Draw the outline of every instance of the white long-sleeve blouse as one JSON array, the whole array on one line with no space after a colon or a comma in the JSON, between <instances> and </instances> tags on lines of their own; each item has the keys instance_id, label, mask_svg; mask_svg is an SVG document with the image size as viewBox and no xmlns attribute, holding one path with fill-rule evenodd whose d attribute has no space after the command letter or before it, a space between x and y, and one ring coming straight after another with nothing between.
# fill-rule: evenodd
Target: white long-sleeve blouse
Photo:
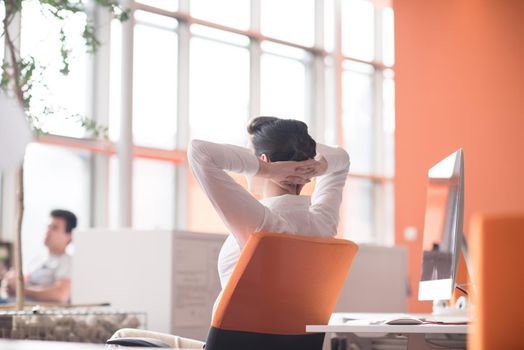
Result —
<instances>
[{"instance_id":1,"label":"white long-sleeve blouse","mask_svg":"<svg viewBox=\"0 0 524 350\"><path fill-rule=\"evenodd\" d=\"M341 148L335 148L317 144L316 152L326 159L328 166L325 174L317 178L315 189L312 196L286 195L266 198L259 201L228 175L226 171L252 176L259 171L259 161L252 150L234 145L220 144L199 140L192 140L188 150L188 159L194 175L210 200L215 209L230 232L220 251L218 262L218 270L222 289L226 285L240 256L241 250L236 238L260 231L294 234L310 236L336 236L343 190L347 177L350 163L348 153Z\"/></svg>"}]
</instances>

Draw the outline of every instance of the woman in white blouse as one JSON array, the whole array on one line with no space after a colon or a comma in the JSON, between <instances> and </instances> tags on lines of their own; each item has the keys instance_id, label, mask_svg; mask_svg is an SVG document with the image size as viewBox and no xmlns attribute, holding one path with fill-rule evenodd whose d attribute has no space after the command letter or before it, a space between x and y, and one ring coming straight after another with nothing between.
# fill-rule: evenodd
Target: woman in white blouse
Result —
<instances>
[{"instance_id":1,"label":"woman in white blouse","mask_svg":"<svg viewBox=\"0 0 524 350\"><path fill-rule=\"evenodd\" d=\"M258 117L251 121L248 127L252 149L197 140L191 142L188 153L189 162L195 176L231 234L227 238L220 252L218 264L221 286L224 288L239 258L241 250L251 234L260 231L316 236L332 236L336 235L343 190L349 168L349 156L343 149L329 147L316 143L309 134L305 123L295 120L287 120L270 117ZM264 179L259 189L263 198L259 201L229 176L226 171ZM299 196L302 188L313 176L318 176L313 196Z\"/></svg>"},{"instance_id":2,"label":"woman in white blouse","mask_svg":"<svg viewBox=\"0 0 524 350\"><path fill-rule=\"evenodd\" d=\"M280 119L273 117L259 117L252 120L248 127L251 149L232 145L220 144L199 140L192 140L188 150L188 160L194 175L228 229L230 233L220 252L218 262L219 275L222 288L226 285L243 248L252 233L261 231L312 236L336 236L339 219L339 212L343 190L349 170L349 156L343 149L330 147L316 143L308 133L307 125L301 121ZM257 190L263 196L260 201L231 178L226 171L245 175L253 179L263 179ZM300 193L304 185L314 177L318 177L313 196L301 196ZM181 338L174 336L163 336L162 340L174 346L180 344ZM194 344L182 338L185 348ZM119 336L141 336L134 334L122 334ZM197 342L195 346L200 347L203 343ZM249 181L252 186L256 181Z\"/></svg>"}]
</instances>

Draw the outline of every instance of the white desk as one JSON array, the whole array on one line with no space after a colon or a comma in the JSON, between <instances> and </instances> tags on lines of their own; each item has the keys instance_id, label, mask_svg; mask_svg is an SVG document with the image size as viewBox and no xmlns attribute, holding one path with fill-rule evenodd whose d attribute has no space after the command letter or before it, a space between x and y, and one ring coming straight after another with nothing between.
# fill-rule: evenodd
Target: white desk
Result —
<instances>
[{"instance_id":1,"label":"white desk","mask_svg":"<svg viewBox=\"0 0 524 350\"><path fill-rule=\"evenodd\" d=\"M43 350L107 350L106 344L94 344L80 343L62 342L46 341L24 340L18 340L0 339L0 349L5 350L36 350L34 349Z\"/></svg>"},{"instance_id":2,"label":"white desk","mask_svg":"<svg viewBox=\"0 0 524 350\"><path fill-rule=\"evenodd\" d=\"M370 324L370 322L394 318L397 318L403 314L357 313L334 313L328 325L306 325L306 332L317 332L334 333L337 337L346 338L349 342L357 344L360 349L370 349L374 348L391 349L397 349L401 348L421 350L424 349L435 349L436 347L431 345L440 345L439 349L466 349L466 338L468 331L468 325L444 325L436 324L402 325ZM431 315L425 314L414 314L417 318L431 317ZM346 319L353 319L347 323Z\"/></svg>"}]
</instances>

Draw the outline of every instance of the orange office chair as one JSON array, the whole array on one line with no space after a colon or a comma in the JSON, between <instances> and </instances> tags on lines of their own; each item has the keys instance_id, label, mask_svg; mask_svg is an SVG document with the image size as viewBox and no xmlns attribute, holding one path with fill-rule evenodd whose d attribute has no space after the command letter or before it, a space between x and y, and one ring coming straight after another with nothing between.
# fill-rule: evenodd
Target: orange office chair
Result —
<instances>
[{"instance_id":1,"label":"orange office chair","mask_svg":"<svg viewBox=\"0 0 524 350\"><path fill-rule=\"evenodd\" d=\"M511 215L493 215L477 216L473 218L470 227L471 255L474 266L474 281L476 285L477 293L473 295L474 318L468 349L476 350L493 349L523 349L523 343L524 287L523 251L524 243L524 213Z\"/></svg>"},{"instance_id":2,"label":"orange office chair","mask_svg":"<svg viewBox=\"0 0 524 350\"><path fill-rule=\"evenodd\" d=\"M284 350L318 350L322 348L325 333L306 334L304 327L308 324L326 324L329 320L358 247L355 243L345 240L270 233L255 233L248 241L221 298L213 319L206 343L206 350L256 350L261 349Z\"/></svg>"}]
</instances>

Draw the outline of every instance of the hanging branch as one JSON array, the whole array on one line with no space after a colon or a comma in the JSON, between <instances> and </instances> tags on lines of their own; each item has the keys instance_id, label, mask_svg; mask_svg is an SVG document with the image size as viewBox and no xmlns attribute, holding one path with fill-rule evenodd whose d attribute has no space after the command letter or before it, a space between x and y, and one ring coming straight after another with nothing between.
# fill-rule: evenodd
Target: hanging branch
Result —
<instances>
[{"instance_id":1,"label":"hanging branch","mask_svg":"<svg viewBox=\"0 0 524 350\"><path fill-rule=\"evenodd\" d=\"M17 57L16 58L17 52L14 42L11 36L10 29L10 25L16 14L21 11L21 1L11 0L5 0L5 17L3 21L5 41L7 52L9 57L10 63L4 63L3 67L2 83L2 88L6 89L10 80L13 85L13 91L17 99L22 104L24 100L22 87L20 83L20 75ZM9 68L12 67L12 74L7 73L7 69L4 68ZM5 74L5 81L4 78L4 72Z\"/></svg>"}]
</instances>

